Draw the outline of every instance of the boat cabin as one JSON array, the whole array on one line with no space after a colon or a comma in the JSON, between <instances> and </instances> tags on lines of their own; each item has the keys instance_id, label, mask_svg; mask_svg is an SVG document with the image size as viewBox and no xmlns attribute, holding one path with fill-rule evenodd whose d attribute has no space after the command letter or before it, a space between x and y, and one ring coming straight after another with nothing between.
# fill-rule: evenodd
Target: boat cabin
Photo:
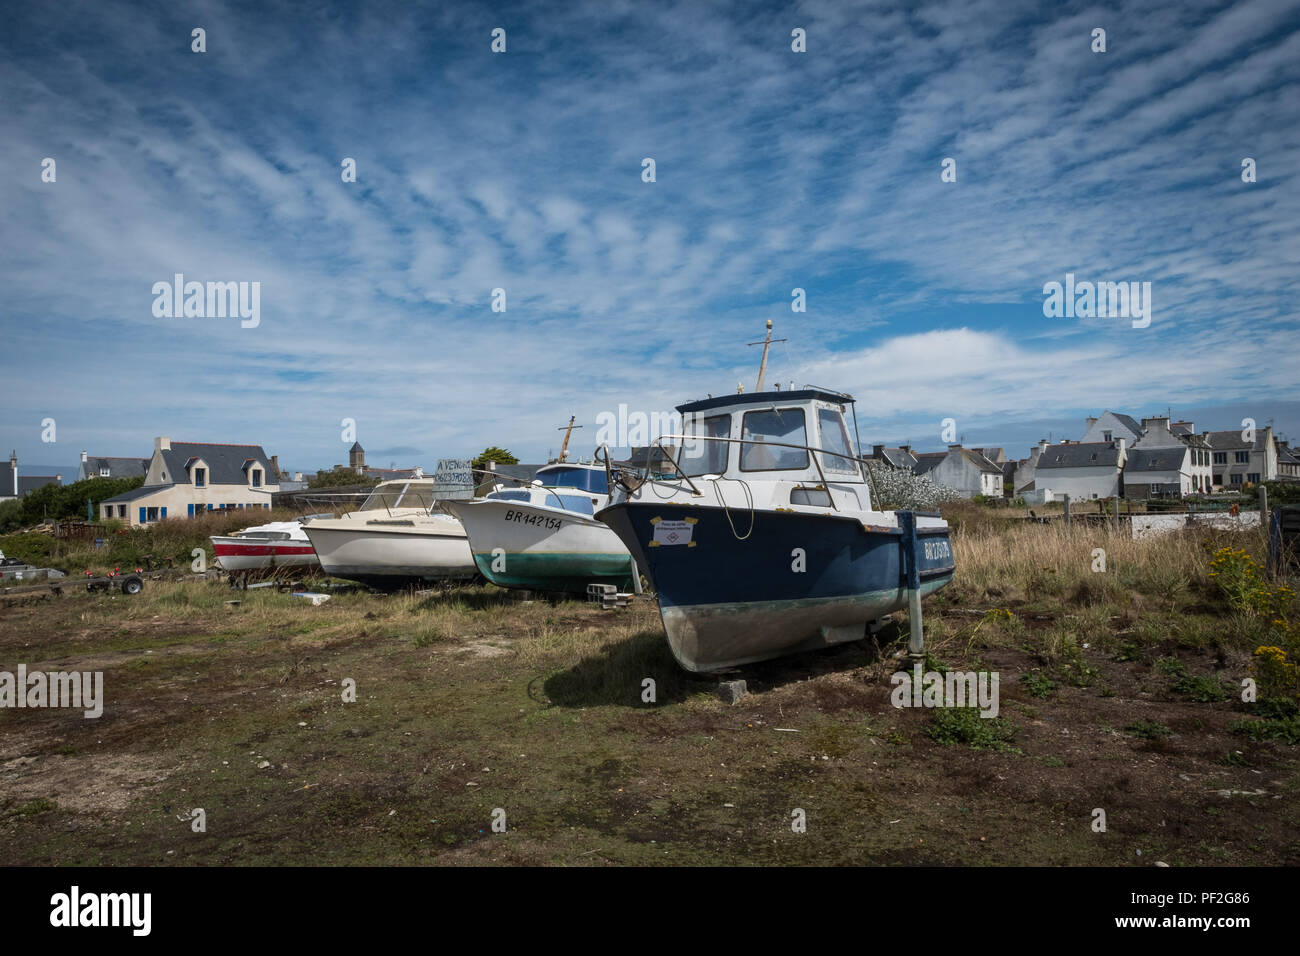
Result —
<instances>
[{"instance_id":1,"label":"boat cabin","mask_svg":"<svg viewBox=\"0 0 1300 956\"><path fill-rule=\"evenodd\" d=\"M608 492L607 477L604 467L582 463L556 463L540 468L530 486L513 488L499 486L486 497L501 500L516 501L544 507L556 508L585 515L594 515L594 511L606 501Z\"/></svg>"},{"instance_id":2,"label":"boat cabin","mask_svg":"<svg viewBox=\"0 0 1300 956\"><path fill-rule=\"evenodd\" d=\"M854 398L844 394L813 388L788 391L769 391L725 396L687 403L676 408L683 416L683 436L675 459L684 474L690 477L717 475L754 481L862 483L864 478L844 415Z\"/></svg>"}]
</instances>

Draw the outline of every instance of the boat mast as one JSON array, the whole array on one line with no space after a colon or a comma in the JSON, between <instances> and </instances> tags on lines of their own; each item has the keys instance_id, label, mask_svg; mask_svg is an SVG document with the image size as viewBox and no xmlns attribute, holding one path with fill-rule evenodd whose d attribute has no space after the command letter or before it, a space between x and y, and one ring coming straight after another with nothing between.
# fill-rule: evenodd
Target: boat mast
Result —
<instances>
[{"instance_id":1,"label":"boat mast","mask_svg":"<svg viewBox=\"0 0 1300 956\"><path fill-rule=\"evenodd\" d=\"M561 426L556 430L565 430L566 434L563 442L561 451L557 461L563 463L567 461L567 449L572 431L575 427L574 422L577 416L571 416L570 420L567 426ZM575 426L580 428L585 426Z\"/></svg>"},{"instance_id":2,"label":"boat mast","mask_svg":"<svg viewBox=\"0 0 1300 956\"><path fill-rule=\"evenodd\" d=\"M763 345L763 350L755 392L762 392L766 369L769 349L770 345L773 341L780 342L788 341L785 339L778 339L774 340L771 338L773 323L769 318L766 323L766 335L764 340L761 342L746 343L750 346L761 344Z\"/></svg>"}]
</instances>

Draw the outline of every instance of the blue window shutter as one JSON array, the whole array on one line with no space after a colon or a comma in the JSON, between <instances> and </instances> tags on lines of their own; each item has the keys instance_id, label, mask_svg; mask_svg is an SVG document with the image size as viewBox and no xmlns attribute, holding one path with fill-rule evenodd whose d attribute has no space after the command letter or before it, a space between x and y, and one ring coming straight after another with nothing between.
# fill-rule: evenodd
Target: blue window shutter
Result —
<instances>
[{"instance_id":1,"label":"blue window shutter","mask_svg":"<svg viewBox=\"0 0 1300 956\"><path fill-rule=\"evenodd\" d=\"M139 523L142 524L146 523L146 507L139 507Z\"/></svg>"},{"instance_id":2,"label":"blue window shutter","mask_svg":"<svg viewBox=\"0 0 1300 956\"><path fill-rule=\"evenodd\" d=\"M187 505L188 513L188 517L193 518L195 511L193 502Z\"/></svg>"},{"instance_id":3,"label":"blue window shutter","mask_svg":"<svg viewBox=\"0 0 1300 956\"><path fill-rule=\"evenodd\" d=\"M165 506L160 508L160 517L165 520L167 516L167 509Z\"/></svg>"}]
</instances>

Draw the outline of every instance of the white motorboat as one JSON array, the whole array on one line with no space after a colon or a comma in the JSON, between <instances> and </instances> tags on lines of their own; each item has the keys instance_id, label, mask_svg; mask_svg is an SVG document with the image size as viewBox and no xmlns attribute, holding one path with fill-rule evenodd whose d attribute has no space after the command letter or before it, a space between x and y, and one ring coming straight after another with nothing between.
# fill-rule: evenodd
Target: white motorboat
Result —
<instances>
[{"instance_id":1,"label":"white motorboat","mask_svg":"<svg viewBox=\"0 0 1300 956\"><path fill-rule=\"evenodd\" d=\"M210 536L216 556L217 566L226 571L244 571L296 566L315 566L318 561L311 543L304 530L304 518L285 522L275 522L247 528L227 536Z\"/></svg>"},{"instance_id":2,"label":"white motorboat","mask_svg":"<svg viewBox=\"0 0 1300 956\"><path fill-rule=\"evenodd\" d=\"M474 579L478 573L463 525L451 516L430 511L434 503L432 478L409 478L382 482L367 498L359 510L338 518L316 519L303 526L325 573L382 588L397 588L424 583Z\"/></svg>"},{"instance_id":3,"label":"white motorboat","mask_svg":"<svg viewBox=\"0 0 1300 956\"><path fill-rule=\"evenodd\" d=\"M531 485L519 488L497 487L482 498L441 501L440 507L458 517L466 530L477 568L488 580L502 587L529 590L585 593L588 583L612 584L620 589L635 588L639 574L627 548L608 526L594 517L595 511L608 505L605 467L587 463L557 461L539 469Z\"/></svg>"}]
</instances>

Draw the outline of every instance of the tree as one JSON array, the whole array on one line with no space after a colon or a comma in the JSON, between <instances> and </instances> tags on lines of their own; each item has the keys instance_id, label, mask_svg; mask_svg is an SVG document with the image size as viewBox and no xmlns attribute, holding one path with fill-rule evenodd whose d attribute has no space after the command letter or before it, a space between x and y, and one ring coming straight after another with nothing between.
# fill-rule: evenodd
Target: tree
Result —
<instances>
[{"instance_id":1,"label":"tree","mask_svg":"<svg viewBox=\"0 0 1300 956\"><path fill-rule=\"evenodd\" d=\"M518 464L518 459L507 450L494 446L490 446L474 459L472 465L473 469L483 469L488 461L509 465Z\"/></svg>"},{"instance_id":2,"label":"tree","mask_svg":"<svg viewBox=\"0 0 1300 956\"><path fill-rule=\"evenodd\" d=\"M309 479L307 487L313 489L359 486L373 487L380 482L378 478L361 475L349 468L337 468L329 470L319 470L314 477Z\"/></svg>"},{"instance_id":3,"label":"tree","mask_svg":"<svg viewBox=\"0 0 1300 956\"><path fill-rule=\"evenodd\" d=\"M9 506L0 511L0 531L11 531L17 528L38 524L43 520L85 519L87 512L87 500L91 500L94 513L98 516L98 506L103 500L140 487L144 480L143 475L131 478L107 478L95 477L65 485L47 484L14 501L4 503Z\"/></svg>"}]
</instances>

